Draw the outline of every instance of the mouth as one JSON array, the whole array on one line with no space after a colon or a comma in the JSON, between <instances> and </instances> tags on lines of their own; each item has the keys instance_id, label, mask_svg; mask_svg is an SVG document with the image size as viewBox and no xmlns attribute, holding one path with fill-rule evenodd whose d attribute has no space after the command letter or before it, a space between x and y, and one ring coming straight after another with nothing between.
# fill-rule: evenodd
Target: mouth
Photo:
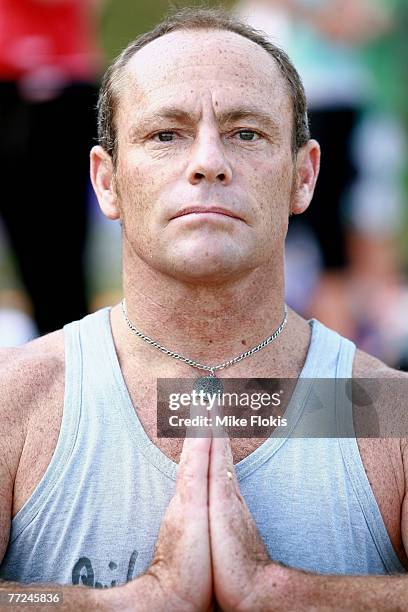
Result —
<instances>
[{"instance_id":1,"label":"mouth","mask_svg":"<svg viewBox=\"0 0 408 612\"><path fill-rule=\"evenodd\" d=\"M233 212L227 209L221 207L205 206L193 206L191 207L187 207L181 210L175 215L173 216L171 220L185 216L190 215L204 214L209 215L213 215L212 214L225 216L241 220L243 219L237 215Z\"/></svg>"}]
</instances>

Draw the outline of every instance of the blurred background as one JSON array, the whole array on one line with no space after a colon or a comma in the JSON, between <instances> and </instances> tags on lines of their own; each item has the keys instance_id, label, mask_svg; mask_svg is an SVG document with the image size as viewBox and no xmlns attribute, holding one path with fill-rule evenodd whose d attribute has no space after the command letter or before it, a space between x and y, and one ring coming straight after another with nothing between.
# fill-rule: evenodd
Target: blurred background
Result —
<instances>
[{"instance_id":1,"label":"blurred background","mask_svg":"<svg viewBox=\"0 0 408 612\"><path fill-rule=\"evenodd\" d=\"M357 345L393 366L408 369L408 0L244 0L221 2L288 52L303 78L309 103L312 135L322 144L321 176L312 205L306 214L291 218L287 241L287 303L308 318L315 317L355 341ZM88 180L88 153L95 137L95 107L98 85L103 69L134 37L152 27L174 3L159 0L0 0L0 102L2 190L0 196L0 346L17 345L121 299L120 226L104 218L96 203ZM177 6L200 4L178 1Z\"/></svg>"}]
</instances>

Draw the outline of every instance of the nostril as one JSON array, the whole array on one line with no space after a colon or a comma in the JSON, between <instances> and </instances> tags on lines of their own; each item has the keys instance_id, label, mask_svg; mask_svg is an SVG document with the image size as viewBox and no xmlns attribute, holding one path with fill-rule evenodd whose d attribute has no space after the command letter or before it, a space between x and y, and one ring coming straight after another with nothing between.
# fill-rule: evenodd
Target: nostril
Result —
<instances>
[{"instance_id":1,"label":"nostril","mask_svg":"<svg viewBox=\"0 0 408 612\"><path fill-rule=\"evenodd\" d=\"M209 171L208 172L204 171L205 172L193 172L188 175L190 181L194 183L199 183L202 181L207 180L211 182L215 181L219 181L223 183L227 182L229 176L226 172L217 173Z\"/></svg>"}]
</instances>

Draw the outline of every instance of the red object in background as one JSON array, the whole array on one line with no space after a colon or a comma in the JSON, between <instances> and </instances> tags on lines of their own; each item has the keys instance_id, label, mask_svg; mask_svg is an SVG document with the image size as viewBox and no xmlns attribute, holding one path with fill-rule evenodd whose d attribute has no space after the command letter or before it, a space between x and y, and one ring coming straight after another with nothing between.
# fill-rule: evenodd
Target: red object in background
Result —
<instances>
[{"instance_id":1,"label":"red object in background","mask_svg":"<svg viewBox=\"0 0 408 612\"><path fill-rule=\"evenodd\" d=\"M90 0L59 0L55 2L43 2L39 0L0 0L0 80L16 80L45 67L58 70L71 80L92 80L98 72L100 55L96 45L94 28L91 18Z\"/></svg>"}]
</instances>

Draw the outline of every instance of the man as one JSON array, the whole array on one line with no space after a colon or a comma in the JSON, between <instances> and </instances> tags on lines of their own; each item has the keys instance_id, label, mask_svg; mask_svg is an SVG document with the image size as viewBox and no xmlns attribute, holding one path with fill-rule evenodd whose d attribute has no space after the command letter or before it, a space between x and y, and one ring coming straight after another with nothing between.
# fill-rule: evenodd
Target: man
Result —
<instances>
[{"instance_id":1,"label":"man","mask_svg":"<svg viewBox=\"0 0 408 612\"><path fill-rule=\"evenodd\" d=\"M224 610L373 609L403 609L408 593L407 578L385 575L406 572L405 444L398 439L377 440L277 438L259 439L187 438L185 442L156 436L156 381L160 378L188 378L202 374L193 361L219 370L218 378L376 377L399 376L317 322L309 324L291 310L284 325L283 254L289 214L301 213L311 200L319 166L319 145L308 136L304 95L298 76L286 56L245 26L216 11L190 9L175 16L127 48L106 75L99 104L100 143L91 153L91 176L103 213L122 222L125 308L120 305L99 312L24 347L2 354L1 524L2 591L51 595L46 583L64 584L62 609L153 610L209 610L214 603ZM295 429L309 403L290 403L285 413ZM267 337L269 345L227 365L227 361L260 344Z\"/></svg>"}]
</instances>

